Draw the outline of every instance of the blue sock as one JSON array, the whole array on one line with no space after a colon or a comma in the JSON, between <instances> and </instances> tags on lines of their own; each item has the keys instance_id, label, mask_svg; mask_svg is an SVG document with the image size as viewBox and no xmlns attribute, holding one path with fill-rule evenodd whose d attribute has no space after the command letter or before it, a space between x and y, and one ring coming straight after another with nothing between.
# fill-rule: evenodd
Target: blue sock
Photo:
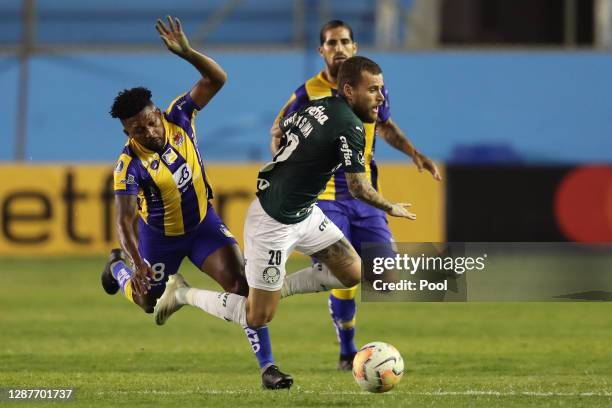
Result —
<instances>
[{"instance_id":1,"label":"blue sock","mask_svg":"<svg viewBox=\"0 0 612 408\"><path fill-rule=\"evenodd\" d=\"M267 325L259 328L244 327L245 332L257 359L261 370L263 370L269 366L274 364L274 359L272 355L272 350L268 328Z\"/></svg>"},{"instance_id":2,"label":"blue sock","mask_svg":"<svg viewBox=\"0 0 612 408\"><path fill-rule=\"evenodd\" d=\"M122 261L117 261L111 265L111 272L113 276L117 281L123 293L125 294L125 285L129 282L131 277L132 277L133 273L129 267Z\"/></svg>"},{"instance_id":3,"label":"blue sock","mask_svg":"<svg viewBox=\"0 0 612 408\"><path fill-rule=\"evenodd\" d=\"M340 345L340 355L348 355L356 353L357 349L354 343L355 329L355 323L354 319L356 311L356 303L354 299L339 299L330 294L329 299L329 309L335 327Z\"/></svg>"}]
</instances>

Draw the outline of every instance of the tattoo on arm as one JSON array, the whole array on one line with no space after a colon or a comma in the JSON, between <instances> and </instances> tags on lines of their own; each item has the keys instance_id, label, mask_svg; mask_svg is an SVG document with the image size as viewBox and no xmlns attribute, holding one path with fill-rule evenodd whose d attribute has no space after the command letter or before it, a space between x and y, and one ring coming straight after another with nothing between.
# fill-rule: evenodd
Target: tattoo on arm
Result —
<instances>
[{"instance_id":1,"label":"tattoo on arm","mask_svg":"<svg viewBox=\"0 0 612 408\"><path fill-rule=\"evenodd\" d=\"M403 152L409 156L414 157L414 155L417 151L413 144L409 141L400 128L390 118L386 122L377 124L377 129L382 138L393 147L398 150Z\"/></svg>"},{"instance_id":2,"label":"tattoo on arm","mask_svg":"<svg viewBox=\"0 0 612 408\"><path fill-rule=\"evenodd\" d=\"M349 190L354 197L386 212L390 210L394 205L386 199L373 188L365 173L345 173L347 183Z\"/></svg>"},{"instance_id":3,"label":"tattoo on arm","mask_svg":"<svg viewBox=\"0 0 612 408\"><path fill-rule=\"evenodd\" d=\"M357 253L348 240L344 236L343 238L326 248L312 255L326 265L330 267L340 269L349 267L358 257Z\"/></svg>"}]
</instances>

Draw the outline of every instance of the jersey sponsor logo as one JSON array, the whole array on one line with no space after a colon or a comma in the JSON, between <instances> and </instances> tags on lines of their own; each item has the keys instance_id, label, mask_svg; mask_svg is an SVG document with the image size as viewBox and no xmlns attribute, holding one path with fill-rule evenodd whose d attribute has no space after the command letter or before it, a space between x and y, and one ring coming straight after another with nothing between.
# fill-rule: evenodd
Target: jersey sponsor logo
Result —
<instances>
[{"instance_id":1,"label":"jersey sponsor logo","mask_svg":"<svg viewBox=\"0 0 612 408\"><path fill-rule=\"evenodd\" d=\"M340 136L341 145L340 150L343 154L344 164L349 167L352 163L352 158L353 154L348 145L348 144L347 140L345 136Z\"/></svg>"},{"instance_id":2,"label":"jersey sponsor logo","mask_svg":"<svg viewBox=\"0 0 612 408\"><path fill-rule=\"evenodd\" d=\"M173 173L173 177L175 181L178 188L180 189L187 185L192 179L193 174L188 164L189 163L185 163L179 167L176 172Z\"/></svg>"},{"instance_id":3,"label":"jersey sponsor logo","mask_svg":"<svg viewBox=\"0 0 612 408\"><path fill-rule=\"evenodd\" d=\"M182 111L182 109L186 102L186 100L183 100L183 101L176 105L177 109Z\"/></svg>"},{"instance_id":4,"label":"jersey sponsor logo","mask_svg":"<svg viewBox=\"0 0 612 408\"><path fill-rule=\"evenodd\" d=\"M360 151L358 154L358 161L361 165L365 165L365 160L363 152Z\"/></svg>"},{"instance_id":5,"label":"jersey sponsor logo","mask_svg":"<svg viewBox=\"0 0 612 408\"><path fill-rule=\"evenodd\" d=\"M120 181L121 184L132 185L137 184L133 175L131 175L131 174L127 176L127 178Z\"/></svg>"},{"instance_id":6,"label":"jersey sponsor logo","mask_svg":"<svg viewBox=\"0 0 612 408\"><path fill-rule=\"evenodd\" d=\"M123 160L119 160L117 163L117 164L114 171L116 172L114 173L119 173L123 170L124 164Z\"/></svg>"},{"instance_id":7,"label":"jersey sponsor logo","mask_svg":"<svg viewBox=\"0 0 612 408\"><path fill-rule=\"evenodd\" d=\"M363 133L363 131L359 126L355 126L355 128L359 131Z\"/></svg>"},{"instance_id":8,"label":"jersey sponsor logo","mask_svg":"<svg viewBox=\"0 0 612 408\"><path fill-rule=\"evenodd\" d=\"M157 160L153 160L150 165L151 169L156 170L158 169L159 165L159 161Z\"/></svg>"},{"instance_id":9,"label":"jersey sponsor logo","mask_svg":"<svg viewBox=\"0 0 612 408\"><path fill-rule=\"evenodd\" d=\"M312 106L308 108L307 108L305 112L312 116L320 125L324 125L327 120L329 119L327 115L325 113L325 107L319 106Z\"/></svg>"},{"instance_id":10,"label":"jersey sponsor logo","mask_svg":"<svg viewBox=\"0 0 612 408\"><path fill-rule=\"evenodd\" d=\"M319 226L318 229L322 232L324 231L330 222L329 218L325 217L324 219Z\"/></svg>"},{"instance_id":11,"label":"jersey sponsor logo","mask_svg":"<svg viewBox=\"0 0 612 408\"><path fill-rule=\"evenodd\" d=\"M262 179L259 178L257 182L257 187L259 191L262 191L266 189L270 186L270 182L268 180Z\"/></svg>"},{"instance_id":12,"label":"jersey sponsor logo","mask_svg":"<svg viewBox=\"0 0 612 408\"><path fill-rule=\"evenodd\" d=\"M170 165L176 161L178 157L177 155L172 148L168 148L164 153L162 156L162 158L167 165Z\"/></svg>"},{"instance_id":13,"label":"jersey sponsor logo","mask_svg":"<svg viewBox=\"0 0 612 408\"><path fill-rule=\"evenodd\" d=\"M297 112L294 112L289 116L283 119L282 122L282 126L285 128L292 124L297 116Z\"/></svg>"},{"instance_id":14,"label":"jersey sponsor logo","mask_svg":"<svg viewBox=\"0 0 612 408\"><path fill-rule=\"evenodd\" d=\"M280 269L275 266L271 266L264 269L263 274L262 276L264 281L269 284L274 284L278 282L281 276L281 274Z\"/></svg>"},{"instance_id":15,"label":"jersey sponsor logo","mask_svg":"<svg viewBox=\"0 0 612 408\"><path fill-rule=\"evenodd\" d=\"M176 132L173 137L173 141L176 146L180 146L183 144L184 140L184 136L179 132Z\"/></svg>"}]
</instances>

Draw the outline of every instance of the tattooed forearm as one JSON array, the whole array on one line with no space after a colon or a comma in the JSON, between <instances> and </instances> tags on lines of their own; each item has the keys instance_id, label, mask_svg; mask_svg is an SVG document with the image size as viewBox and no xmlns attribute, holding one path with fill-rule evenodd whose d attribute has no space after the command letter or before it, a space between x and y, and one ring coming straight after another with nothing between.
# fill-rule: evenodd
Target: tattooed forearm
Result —
<instances>
[{"instance_id":1,"label":"tattooed forearm","mask_svg":"<svg viewBox=\"0 0 612 408\"><path fill-rule=\"evenodd\" d=\"M330 246L312 255L317 259L329 267L341 269L348 268L354 261L358 259L358 255L348 240L344 237Z\"/></svg>"},{"instance_id":2,"label":"tattooed forearm","mask_svg":"<svg viewBox=\"0 0 612 408\"><path fill-rule=\"evenodd\" d=\"M347 183L349 190L354 197L384 211L388 212L393 206L393 204L387 200L374 189L364 173L345 173Z\"/></svg>"},{"instance_id":3,"label":"tattooed forearm","mask_svg":"<svg viewBox=\"0 0 612 408\"><path fill-rule=\"evenodd\" d=\"M403 152L412 157L417 153L417 151L413 144L407 138L399 127L390 119L386 122L377 124L377 130L380 135L385 141L398 150Z\"/></svg>"}]
</instances>

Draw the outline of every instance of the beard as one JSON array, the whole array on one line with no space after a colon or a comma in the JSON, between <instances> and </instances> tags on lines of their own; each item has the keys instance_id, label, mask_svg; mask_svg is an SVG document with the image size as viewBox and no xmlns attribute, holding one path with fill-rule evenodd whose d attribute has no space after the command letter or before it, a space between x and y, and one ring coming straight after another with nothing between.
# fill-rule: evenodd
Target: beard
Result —
<instances>
[{"instance_id":1,"label":"beard","mask_svg":"<svg viewBox=\"0 0 612 408\"><path fill-rule=\"evenodd\" d=\"M335 78L337 78L338 73L341 65L342 64L335 61L331 61L333 62L330 64L328 64L328 69L330 74Z\"/></svg>"},{"instance_id":2,"label":"beard","mask_svg":"<svg viewBox=\"0 0 612 408\"><path fill-rule=\"evenodd\" d=\"M356 105L352 107L352 108L354 112L362 122L367 123L371 123L376 122L377 118L378 115L372 111L370 106L362 106Z\"/></svg>"}]
</instances>

